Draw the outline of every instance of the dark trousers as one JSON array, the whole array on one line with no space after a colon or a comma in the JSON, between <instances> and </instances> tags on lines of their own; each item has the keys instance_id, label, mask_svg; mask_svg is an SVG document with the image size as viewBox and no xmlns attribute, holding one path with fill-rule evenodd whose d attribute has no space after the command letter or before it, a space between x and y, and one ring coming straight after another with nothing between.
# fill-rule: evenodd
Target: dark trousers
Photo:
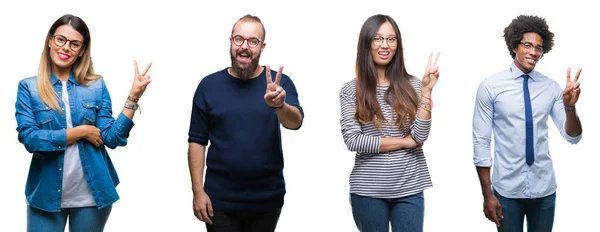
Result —
<instances>
[{"instance_id":1,"label":"dark trousers","mask_svg":"<svg viewBox=\"0 0 600 232\"><path fill-rule=\"evenodd\" d=\"M212 225L206 224L207 232L274 232L281 212L281 208L276 210L267 212L239 212L235 213L219 212L214 212L214 216L210 218L213 223Z\"/></svg>"}]
</instances>

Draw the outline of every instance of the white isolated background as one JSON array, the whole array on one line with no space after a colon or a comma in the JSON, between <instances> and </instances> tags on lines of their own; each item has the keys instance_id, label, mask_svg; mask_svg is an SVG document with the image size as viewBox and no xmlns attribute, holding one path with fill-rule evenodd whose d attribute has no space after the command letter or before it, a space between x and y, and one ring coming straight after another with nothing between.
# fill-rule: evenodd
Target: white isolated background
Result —
<instances>
[{"instance_id":1,"label":"white isolated background","mask_svg":"<svg viewBox=\"0 0 600 232\"><path fill-rule=\"evenodd\" d=\"M424 148L434 185L425 191L425 231L495 231L495 227L483 216L481 191L472 160L471 121L476 90L480 81L496 72L510 67L511 60L502 36L503 30L518 14L533 14L545 17L556 36L554 49L542 59L536 69L552 78L564 87L566 67L583 68L580 80L582 91L577 110L584 126L584 137L575 147L563 140L550 121L550 143L558 184L554 231L594 231L600 202L596 200L599 156L595 143L600 139L597 116L598 88L598 15L591 1L451 1L356 1L352 2L306 1L172 1L4 1L0 7L1 37L0 72L2 76L0 115L0 175L2 186L0 193L0 231L24 231L26 227L26 206L23 193L31 156L17 140L16 121L14 117L17 84L22 79L36 74L45 36L52 23L63 14L74 14L83 18L91 29L93 59L96 72L104 76L112 98L115 117L119 113L131 85L133 76L132 60L137 59L141 70L149 61L154 62L150 72L153 80L140 102L144 113L136 114L128 145L109 151L122 182L117 188L121 198L114 206L105 231L205 231L205 226L194 217L192 210L192 195L187 160L187 137L192 98L198 83L204 76L229 66L229 38L234 21L248 13L259 16L266 27L266 46L260 63L273 66L285 65L284 71L295 82L305 114L304 124L299 131L282 131L287 192L277 231L357 231L350 212L348 179L355 157L344 145L339 128L339 90L343 83L353 78L358 34L363 23L371 15L379 13L390 15L398 22L402 35L408 72L421 78L430 52L442 52L439 62L441 77L432 95L435 103L432 132Z\"/></svg>"}]
</instances>

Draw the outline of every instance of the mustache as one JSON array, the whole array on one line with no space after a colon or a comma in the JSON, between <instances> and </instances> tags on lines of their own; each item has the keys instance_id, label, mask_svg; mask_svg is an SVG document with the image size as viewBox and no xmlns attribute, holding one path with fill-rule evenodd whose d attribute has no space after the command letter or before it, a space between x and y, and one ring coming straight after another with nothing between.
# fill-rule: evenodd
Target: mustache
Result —
<instances>
[{"instance_id":1,"label":"mustache","mask_svg":"<svg viewBox=\"0 0 600 232\"><path fill-rule=\"evenodd\" d=\"M242 49L244 50L240 50L236 52L236 56L237 55L251 56L250 57L253 55L251 51L248 49Z\"/></svg>"}]
</instances>

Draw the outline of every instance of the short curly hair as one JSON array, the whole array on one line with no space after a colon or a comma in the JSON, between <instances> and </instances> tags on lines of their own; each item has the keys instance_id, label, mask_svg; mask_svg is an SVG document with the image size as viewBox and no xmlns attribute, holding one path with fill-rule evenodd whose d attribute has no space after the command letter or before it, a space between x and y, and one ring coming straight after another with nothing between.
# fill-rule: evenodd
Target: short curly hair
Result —
<instances>
[{"instance_id":1,"label":"short curly hair","mask_svg":"<svg viewBox=\"0 0 600 232\"><path fill-rule=\"evenodd\" d=\"M551 51L554 44L554 39L553 41L554 34L550 31L545 19L537 16L525 15L520 15L514 19L513 19L509 26L504 29L504 36L507 47L513 59L514 59L516 55L513 49L518 47L525 33L532 32L536 33L542 37L543 43L544 54L545 54Z\"/></svg>"}]
</instances>

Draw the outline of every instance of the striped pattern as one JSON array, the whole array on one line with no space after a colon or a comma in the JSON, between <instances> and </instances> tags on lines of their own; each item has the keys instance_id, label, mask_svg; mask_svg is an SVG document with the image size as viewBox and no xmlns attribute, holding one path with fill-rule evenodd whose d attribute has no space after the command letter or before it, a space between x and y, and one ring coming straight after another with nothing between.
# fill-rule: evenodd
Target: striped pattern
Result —
<instances>
[{"instance_id":1,"label":"striped pattern","mask_svg":"<svg viewBox=\"0 0 600 232\"><path fill-rule=\"evenodd\" d=\"M417 117L408 128L400 129L394 123L396 118L391 107L384 100L384 94L388 87L379 86L376 92L379 104L387 121L383 122L381 127L377 128L374 124L360 124L355 120L356 104L356 90L355 79L344 84L340 92L340 98L341 116L340 121L343 138L349 150L356 152L355 164L350 176L350 192L359 195L377 198L396 198L408 196L421 192L432 185L431 179L422 148L404 149L383 153L379 152L381 137L404 137L411 134L416 141L423 142L428 138L432 120L422 120ZM419 79L411 76L411 82L419 97L421 92L421 84Z\"/></svg>"}]
</instances>

